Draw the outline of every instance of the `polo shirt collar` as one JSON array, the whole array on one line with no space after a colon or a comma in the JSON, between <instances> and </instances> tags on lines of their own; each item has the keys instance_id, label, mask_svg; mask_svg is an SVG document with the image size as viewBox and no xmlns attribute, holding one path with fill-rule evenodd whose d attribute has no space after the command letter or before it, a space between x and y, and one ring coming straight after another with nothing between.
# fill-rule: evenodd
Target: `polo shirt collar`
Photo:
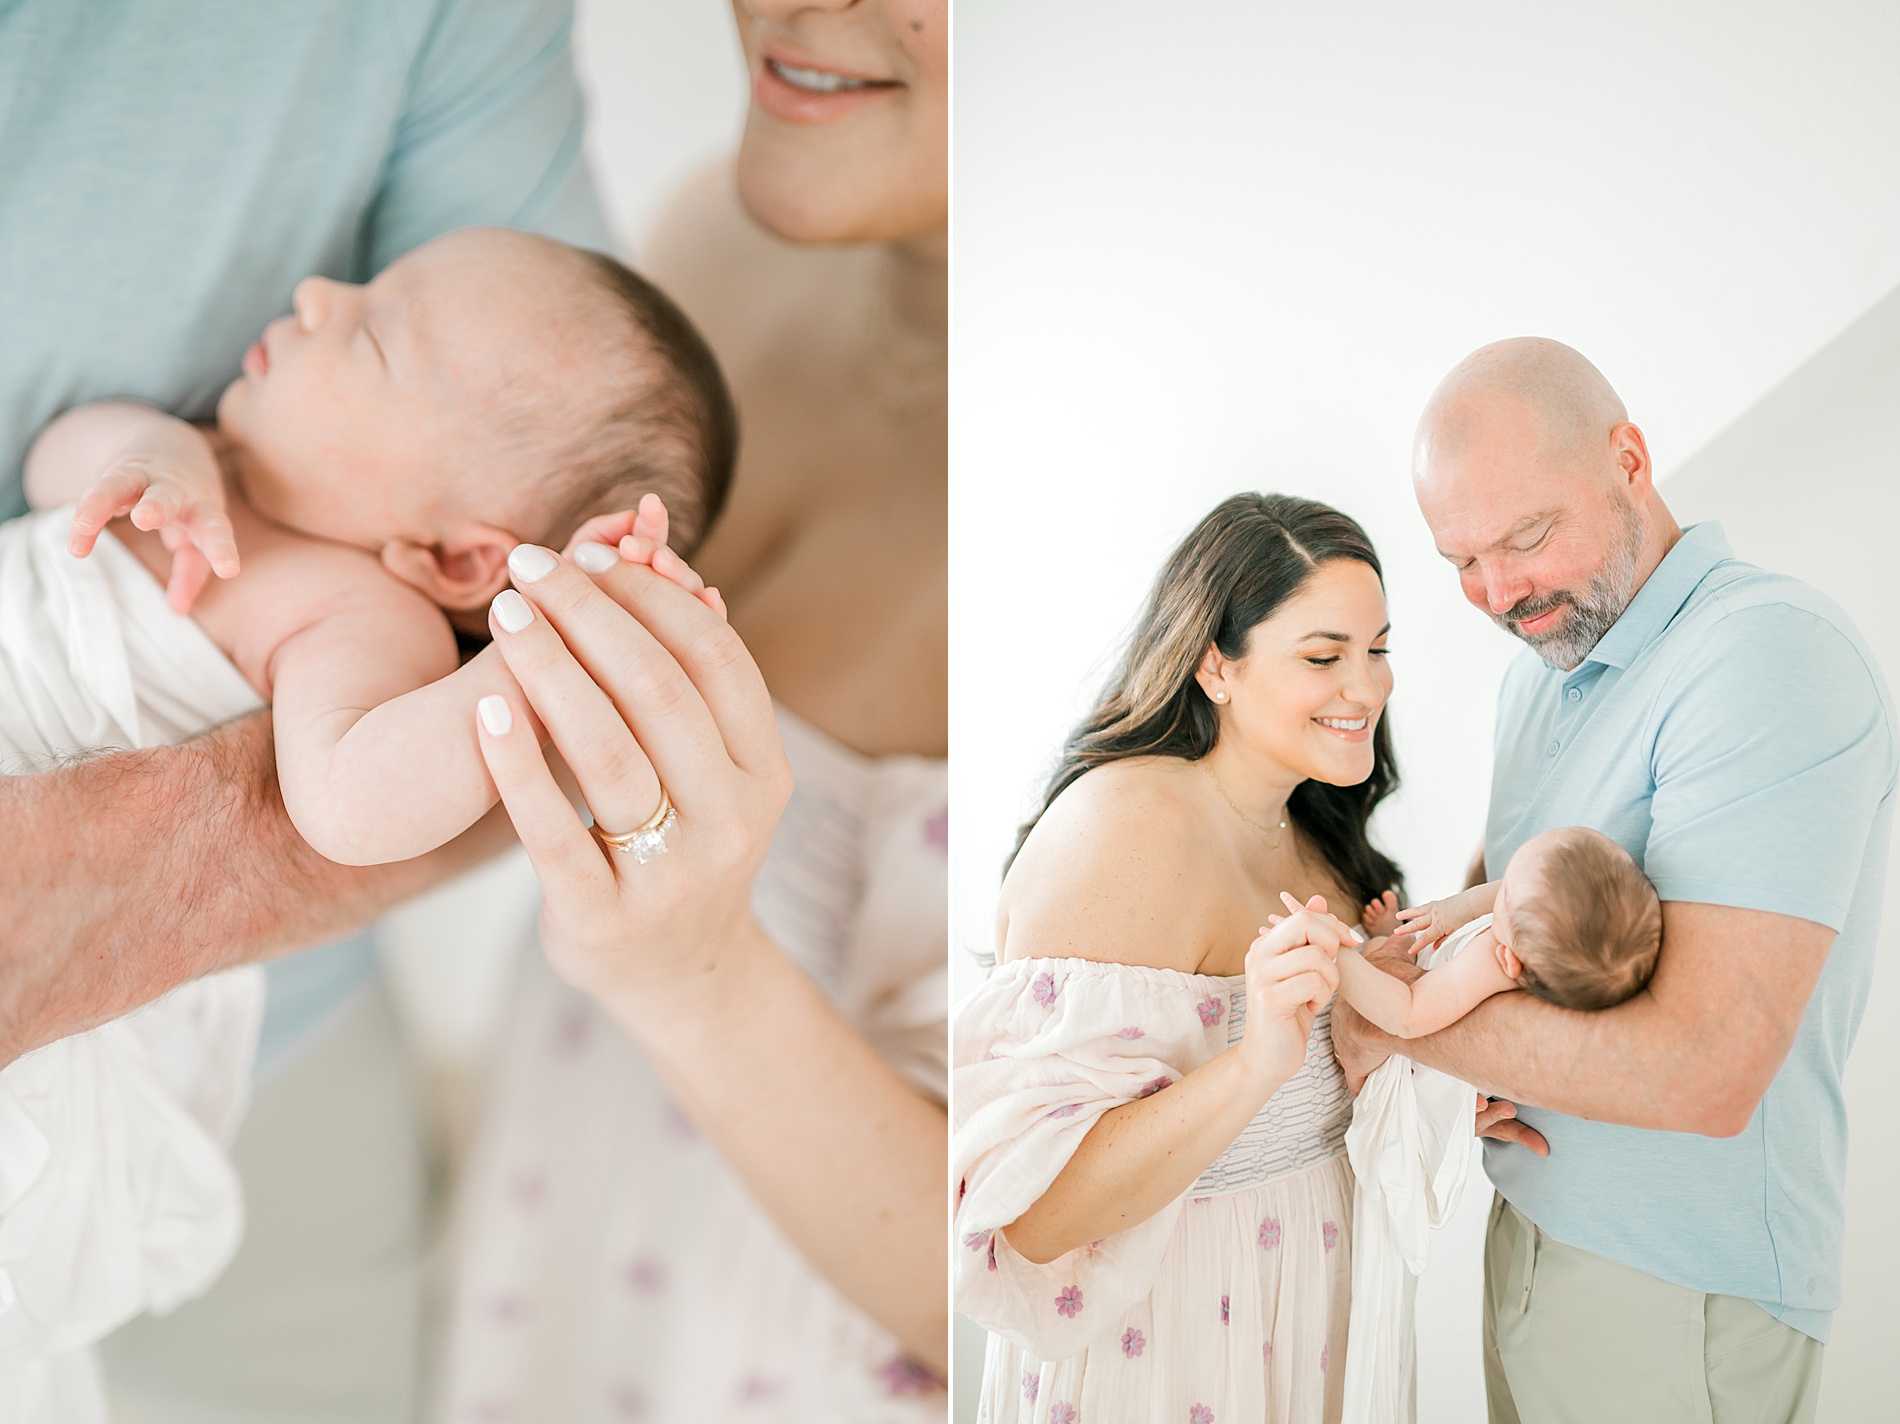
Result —
<instances>
[{"instance_id":1,"label":"polo shirt collar","mask_svg":"<svg viewBox=\"0 0 1900 1424\"><path fill-rule=\"evenodd\" d=\"M1584 659L1584 665L1593 662L1621 669L1626 668L1675 616L1707 574L1720 563L1735 557L1719 522L1707 521L1689 526L1638 591L1622 615Z\"/></svg>"}]
</instances>

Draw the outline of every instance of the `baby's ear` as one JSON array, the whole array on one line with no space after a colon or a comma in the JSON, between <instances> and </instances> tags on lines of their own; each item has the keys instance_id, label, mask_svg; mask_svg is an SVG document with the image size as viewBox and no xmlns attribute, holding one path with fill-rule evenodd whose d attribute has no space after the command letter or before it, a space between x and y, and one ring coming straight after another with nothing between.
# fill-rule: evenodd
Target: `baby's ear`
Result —
<instances>
[{"instance_id":1,"label":"baby's ear","mask_svg":"<svg viewBox=\"0 0 1900 1424\"><path fill-rule=\"evenodd\" d=\"M473 523L459 527L451 536L434 545L424 545L403 539L392 540L383 547L381 558L385 569L442 607L461 611L485 607L508 583L507 557L518 541L509 533L483 524Z\"/></svg>"},{"instance_id":2,"label":"baby's ear","mask_svg":"<svg viewBox=\"0 0 1900 1424\"><path fill-rule=\"evenodd\" d=\"M1497 952L1500 965L1507 977L1514 981L1519 981L1523 974L1523 963L1511 947L1498 940L1497 945Z\"/></svg>"}]
</instances>

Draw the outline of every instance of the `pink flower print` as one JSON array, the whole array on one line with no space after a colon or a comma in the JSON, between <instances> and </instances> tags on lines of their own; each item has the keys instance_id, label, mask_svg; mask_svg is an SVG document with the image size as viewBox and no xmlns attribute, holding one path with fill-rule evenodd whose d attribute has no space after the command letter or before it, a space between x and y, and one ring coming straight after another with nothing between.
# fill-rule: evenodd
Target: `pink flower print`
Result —
<instances>
[{"instance_id":1,"label":"pink flower print","mask_svg":"<svg viewBox=\"0 0 1900 1424\"><path fill-rule=\"evenodd\" d=\"M739 1398L747 1403L771 1400L781 1395L784 1390L784 1380L757 1371L746 1376L740 1383Z\"/></svg>"},{"instance_id":2,"label":"pink flower print","mask_svg":"<svg viewBox=\"0 0 1900 1424\"><path fill-rule=\"evenodd\" d=\"M1322 1238L1325 1251L1329 1252L1336 1248L1339 1233L1336 1224L1331 1221L1325 1221L1322 1227Z\"/></svg>"},{"instance_id":3,"label":"pink flower print","mask_svg":"<svg viewBox=\"0 0 1900 1424\"><path fill-rule=\"evenodd\" d=\"M663 1122L668 1135L679 1141L687 1142L696 1141L698 1137L697 1130L681 1108L675 1103L669 1100L663 1110Z\"/></svg>"},{"instance_id":4,"label":"pink flower print","mask_svg":"<svg viewBox=\"0 0 1900 1424\"><path fill-rule=\"evenodd\" d=\"M1281 1227L1279 1219L1274 1217L1267 1217L1261 1221L1258 1231L1258 1243L1263 1250L1275 1250L1280 1243Z\"/></svg>"},{"instance_id":5,"label":"pink flower print","mask_svg":"<svg viewBox=\"0 0 1900 1424\"><path fill-rule=\"evenodd\" d=\"M1263 1342L1263 1361L1270 1363L1273 1353L1273 1345L1270 1339Z\"/></svg>"},{"instance_id":6,"label":"pink flower print","mask_svg":"<svg viewBox=\"0 0 1900 1424\"><path fill-rule=\"evenodd\" d=\"M1049 1416L1049 1424L1076 1424L1077 1412L1074 1406L1068 1402L1058 1401L1052 1404Z\"/></svg>"},{"instance_id":7,"label":"pink flower print","mask_svg":"<svg viewBox=\"0 0 1900 1424\"><path fill-rule=\"evenodd\" d=\"M925 1366L908 1356L899 1354L880 1369L879 1375L889 1393L896 1396L929 1394L942 1388L942 1382Z\"/></svg>"},{"instance_id":8,"label":"pink flower print","mask_svg":"<svg viewBox=\"0 0 1900 1424\"><path fill-rule=\"evenodd\" d=\"M1022 1377L1021 1385L1024 1398L1029 1403L1035 1403L1039 1390L1039 1374L1033 1371L1026 1371Z\"/></svg>"},{"instance_id":9,"label":"pink flower print","mask_svg":"<svg viewBox=\"0 0 1900 1424\"><path fill-rule=\"evenodd\" d=\"M590 1036L591 1024L591 1014L587 1003L568 1006L562 1013L555 1027L554 1048L558 1056L573 1056L584 1048Z\"/></svg>"},{"instance_id":10,"label":"pink flower print","mask_svg":"<svg viewBox=\"0 0 1900 1424\"><path fill-rule=\"evenodd\" d=\"M518 1293L506 1293L490 1300L487 1305L487 1314L499 1324L514 1325L524 1321L532 1312L532 1304L526 1296Z\"/></svg>"},{"instance_id":11,"label":"pink flower print","mask_svg":"<svg viewBox=\"0 0 1900 1424\"><path fill-rule=\"evenodd\" d=\"M1083 1107L1081 1103L1063 1105L1045 1114L1048 1119L1061 1119L1073 1116L1080 1112Z\"/></svg>"},{"instance_id":12,"label":"pink flower print","mask_svg":"<svg viewBox=\"0 0 1900 1424\"><path fill-rule=\"evenodd\" d=\"M1127 1026L1118 1031L1116 1037L1126 1041L1134 1041L1145 1037L1145 1030L1135 1026Z\"/></svg>"},{"instance_id":13,"label":"pink flower print","mask_svg":"<svg viewBox=\"0 0 1900 1424\"><path fill-rule=\"evenodd\" d=\"M1230 1324L1230 1296L1224 1293L1220 1299L1220 1318L1223 1325Z\"/></svg>"},{"instance_id":14,"label":"pink flower print","mask_svg":"<svg viewBox=\"0 0 1900 1424\"><path fill-rule=\"evenodd\" d=\"M648 1417L650 1405L645 1395L636 1385L624 1384L609 1390L609 1400L619 1417L630 1419L642 1419Z\"/></svg>"},{"instance_id":15,"label":"pink flower print","mask_svg":"<svg viewBox=\"0 0 1900 1424\"><path fill-rule=\"evenodd\" d=\"M1212 1198L1203 1196L1197 1197L1191 1199L1191 1203L1195 1205L1207 1204Z\"/></svg>"},{"instance_id":16,"label":"pink flower print","mask_svg":"<svg viewBox=\"0 0 1900 1424\"><path fill-rule=\"evenodd\" d=\"M1066 1318L1073 1318L1080 1313L1083 1307L1083 1296L1078 1286L1071 1285L1064 1288L1055 1299L1055 1308L1058 1314Z\"/></svg>"},{"instance_id":17,"label":"pink flower print","mask_svg":"<svg viewBox=\"0 0 1900 1424\"><path fill-rule=\"evenodd\" d=\"M1132 1360L1141 1356L1146 1346L1145 1334L1138 1328L1131 1327L1124 1332L1121 1341L1121 1350L1125 1357Z\"/></svg>"},{"instance_id":18,"label":"pink flower print","mask_svg":"<svg viewBox=\"0 0 1900 1424\"><path fill-rule=\"evenodd\" d=\"M1189 1424L1214 1424L1215 1415L1211 1408L1203 1404L1197 1403L1190 1407L1188 1416Z\"/></svg>"},{"instance_id":19,"label":"pink flower print","mask_svg":"<svg viewBox=\"0 0 1900 1424\"><path fill-rule=\"evenodd\" d=\"M1319 1363L1319 1367L1323 1371L1328 1367L1329 1359L1329 1346L1323 1346L1320 1356Z\"/></svg>"},{"instance_id":20,"label":"pink flower print","mask_svg":"<svg viewBox=\"0 0 1900 1424\"><path fill-rule=\"evenodd\" d=\"M949 811L947 805L925 819L923 826L925 841L939 851L947 854L948 846L948 827Z\"/></svg>"},{"instance_id":21,"label":"pink flower print","mask_svg":"<svg viewBox=\"0 0 1900 1424\"><path fill-rule=\"evenodd\" d=\"M1031 989L1032 998L1040 1005L1046 1008L1052 1007L1057 995L1056 983L1053 973L1045 971L1034 978Z\"/></svg>"},{"instance_id":22,"label":"pink flower print","mask_svg":"<svg viewBox=\"0 0 1900 1424\"><path fill-rule=\"evenodd\" d=\"M623 1270L623 1279L630 1288L642 1294L654 1294L665 1288L667 1277L665 1265L658 1257L651 1255L641 1255L629 1261Z\"/></svg>"},{"instance_id":23,"label":"pink flower print","mask_svg":"<svg viewBox=\"0 0 1900 1424\"><path fill-rule=\"evenodd\" d=\"M990 1244L993 1233L990 1229L966 1234L961 1240L966 1249L973 1251L980 1251Z\"/></svg>"},{"instance_id":24,"label":"pink flower print","mask_svg":"<svg viewBox=\"0 0 1900 1424\"><path fill-rule=\"evenodd\" d=\"M1202 998L1197 1004L1197 1013L1204 1026L1210 1027L1220 1022L1225 1012L1225 1006L1218 996L1210 994Z\"/></svg>"},{"instance_id":25,"label":"pink flower print","mask_svg":"<svg viewBox=\"0 0 1900 1424\"><path fill-rule=\"evenodd\" d=\"M1173 1080L1165 1075L1153 1080L1144 1085L1136 1095L1136 1099L1144 1099L1161 1091L1172 1085Z\"/></svg>"},{"instance_id":26,"label":"pink flower print","mask_svg":"<svg viewBox=\"0 0 1900 1424\"><path fill-rule=\"evenodd\" d=\"M517 1206L525 1210L532 1209L540 1205L546 1194L546 1178L537 1172L519 1174L509 1183L509 1194Z\"/></svg>"}]
</instances>

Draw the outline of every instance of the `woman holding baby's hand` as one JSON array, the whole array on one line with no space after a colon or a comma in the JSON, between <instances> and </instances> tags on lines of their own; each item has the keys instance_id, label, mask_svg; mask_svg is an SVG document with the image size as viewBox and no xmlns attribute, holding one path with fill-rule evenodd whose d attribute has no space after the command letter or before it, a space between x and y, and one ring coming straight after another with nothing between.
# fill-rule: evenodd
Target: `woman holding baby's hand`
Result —
<instances>
[{"instance_id":1,"label":"woman holding baby's hand","mask_svg":"<svg viewBox=\"0 0 1900 1424\"><path fill-rule=\"evenodd\" d=\"M446 1417L562 1420L745 1418L903 1424L943 1420L947 1338L944 1259L946 964L945 380L947 7L942 0L863 0L850 6L738 0L755 97L738 160L695 183L644 251L646 270L688 311L722 361L746 430L729 506L694 562L726 595L706 591L652 523L595 521L566 555L519 549L492 621L497 641L605 836L598 840L558 790L519 703L486 712L481 739L496 781L545 887L540 939L559 981L533 962L515 1000L484 1130L468 1170L447 1360ZM665 853L641 861L639 829L654 822Z\"/></svg>"},{"instance_id":2,"label":"woman holding baby's hand","mask_svg":"<svg viewBox=\"0 0 1900 1424\"><path fill-rule=\"evenodd\" d=\"M1352 1102L1329 1042L1338 950L1351 932L1324 906L1381 905L1399 872L1367 839L1367 818L1396 782L1384 712L1392 686L1380 565L1361 528L1334 509L1288 496L1237 495L1212 511L1169 557L1115 679L1073 735L1002 887L996 971L959 1009L953 1032L953 1172L958 1183L956 1304L992 1331L981 1400L992 1424L1143 1424L1156 1420L1320 1423L1338 1419L1351 1274L1353 1180L1343 1147ZM1262 929L1290 889L1304 907Z\"/></svg>"}]
</instances>

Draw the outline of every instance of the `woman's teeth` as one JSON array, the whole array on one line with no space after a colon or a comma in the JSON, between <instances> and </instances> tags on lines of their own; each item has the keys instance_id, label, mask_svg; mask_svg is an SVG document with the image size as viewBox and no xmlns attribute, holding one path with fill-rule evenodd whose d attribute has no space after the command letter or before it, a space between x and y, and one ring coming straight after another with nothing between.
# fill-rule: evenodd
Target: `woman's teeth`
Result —
<instances>
[{"instance_id":1,"label":"woman's teeth","mask_svg":"<svg viewBox=\"0 0 1900 1424\"><path fill-rule=\"evenodd\" d=\"M1363 730L1368 724L1368 717L1362 717L1355 719L1325 718L1315 718L1321 725L1338 730L1349 731Z\"/></svg>"},{"instance_id":2,"label":"woman's teeth","mask_svg":"<svg viewBox=\"0 0 1900 1424\"><path fill-rule=\"evenodd\" d=\"M816 93L832 93L873 87L873 83L826 71L789 65L769 58L766 62L776 76L792 86Z\"/></svg>"}]
</instances>

